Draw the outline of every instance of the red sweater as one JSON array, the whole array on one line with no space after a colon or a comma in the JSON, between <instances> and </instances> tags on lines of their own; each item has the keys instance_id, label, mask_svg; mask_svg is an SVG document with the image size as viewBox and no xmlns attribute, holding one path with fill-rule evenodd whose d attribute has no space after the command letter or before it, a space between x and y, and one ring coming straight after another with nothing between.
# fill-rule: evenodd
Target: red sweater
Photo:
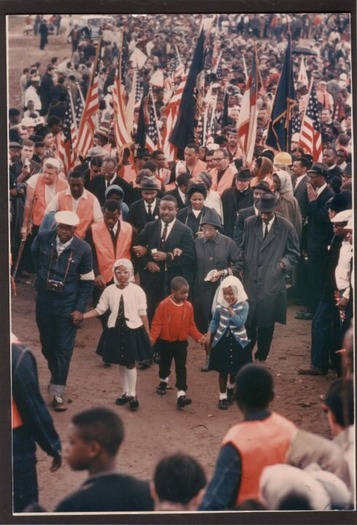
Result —
<instances>
[{"instance_id":1,"label":"red sweater","mask_svg":"<svg viewBox=\"0 0 357 525\"><path fill-rule=\"evenodd\" d=\"M162 301L157 308L152 322L151 331L151 336L155 343L158 338L168 341L186 341L190 335L197 342L203 335L198 330L194 321L193 308L191 302L185 301L179 305L173 302L170 295Z\"/></svg>"}]
</instances>

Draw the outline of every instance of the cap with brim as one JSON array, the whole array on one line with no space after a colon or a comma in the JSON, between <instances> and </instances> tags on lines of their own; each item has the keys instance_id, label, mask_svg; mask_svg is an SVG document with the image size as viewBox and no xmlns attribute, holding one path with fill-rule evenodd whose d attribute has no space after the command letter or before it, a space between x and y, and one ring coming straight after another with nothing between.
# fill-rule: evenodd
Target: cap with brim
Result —
<instances>
[{"instance_id":1,"label":"cap with brim","mask_svg":"<svg viewBox=\"0 0 357 525\"><path fill-rule=\"evenodd\" d=\"M216 228L222 228L222 225L220 217L217 212L213 209L209 209L204 216L201 222L201 225L210 225Z\"/></svg>"},{"instance_id":2,"label":"cap with brim","mask_svg":"<svg viewBox=\"0 0 357 525\"><path fill-rule=\"evenodd\" d=\"M23 147L20 143L16 142L10 142L9 144L9 148L11 148L22 149Z\"/></svg>"},{"instance_id":3,"label":"cap with brim","mask_svg":"<svg viewBox=\"0 0 357 525\"><path fill-rule=\"evenodd\" d=\"M311 167L307 172L307 174L313 174L325 177L326 179L328 169L326 165L322 163L313 163Z\"/></svg>"},{"instance_id":4,"label":"cap with brim","mask_svg":"<svg viewBox=\"0 0 357 525\"><path fill-rule=\"evenodd\" d=\"M277 207L278 205L278 201L273 193L264 193L261 197L255 204L256 208L261 212L266 213L274 211Z\"/></svg>"},{"instance_id":5,"label":"cap with brim","mask_svg":"<svg viewBox=\"0 0 357 525\"><path fill-rule=\"evenodd\" d=\"M353 217L351 217L348 222L346 226L345 225L345 229L354 231L354 224Z\"/></svg>"},{"instance_id":6,"label":"cap with brim","mask_svg":"<svg viewBox=\"0 0 357 525\"><path fill-rule=\"evenodd\" d=\"M238 181L247 181L251 180L252 176L250 170L246 169L243 170L235 174L235 180Z\"/></svg>"},{"instance_id":7,"label":"cap with brim","mask_svg":"<svg viewBox=\"0 0 357 525\"><path fill-rule=\"evenodd\" d=\"M277 164L289 166L292 164L292 158L290 154L286 152L280 152L274 156L274 164Z\"/></svg>"},{"instance_id":8,"label":"cap with brim","mask_svg":"<svg viewBox=\"0 0 357 525\"><path fill-rule=\"evenodd\" d=\"M33 119L30 117L26 117L22 119L21 124L22 126L29 127L33 127L35 126L34 119Z\"/></svg>"},{"instance_id":9,"label":"cap with brim","mask_svg":"<svg viewBox=\"0 0 357 525\"><path fill-rule=\"evenodd\" d=\"M141 181L139 188L142 190L154 190L158 191L158 185L156 181L155 177L150 177L144 176Z\"/></svg>"},{"instance_id":10,"label":"cap with brim","mask_svg":"<svg viewBox=\"0 0 357 525\"><path fill-rule=\"evenodd\" d=\"M102 148L98 146L90 149L87 154L87 157L92 158L102 157L106 156L107 152Z\"/></svg>"},{"instance_id":11,"label":"cap with brim","mask_svg":"<svg viewBox=\"0 0 357 525\"><path fill-rule=\"evenodd\" d=\"M55 215L55 220L57 224L62 224L74 227L78 226L79 222L79 218L77 214L71 211L58 211Z\"/></svg>"},{"instance_id":12,"label":"cap with brim","mask_svg":"<svg viewBox=\"0 0 357 525\"><path fill-rule=\"evenodd\" d=\"M348 222L349 220L353 215L352 210L350 209L346 210L345 210L338 213L332 218L330 219L332 223L335 223Z\"/></svg>"}]
</instances>

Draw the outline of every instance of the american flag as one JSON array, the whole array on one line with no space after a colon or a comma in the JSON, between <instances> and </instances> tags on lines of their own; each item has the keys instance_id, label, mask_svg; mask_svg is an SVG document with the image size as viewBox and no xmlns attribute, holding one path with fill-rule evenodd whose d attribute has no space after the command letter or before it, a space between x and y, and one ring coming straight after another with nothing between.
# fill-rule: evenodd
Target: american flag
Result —
<instances>
[{"instance_id":1,"label":"american flag","mask_svg":"<svg viewBox=\"0 0 357 525\"><path fill-rule=\"evenodd\" d=\"M254 52L253 59L252 68L246 85L246 89L244 93L237 125L238 133L241 139L242 148L246 162L251 163L253 156L256 138L257 122L257 77L256 56Z\"/></svg>"},{"instance_id":2,"label":"american flag","mask_svg":"<svg viewBox=\"0 0 357 525\"><path fill-rule=\"evenodd\" d=\"M158 127L157 118L152 95L150 96L149 111L149 122L146 129L146 145L147 149L151 152L155 151L157 149L161 149L161 140L160 133Z\"/></svg>"},{"instance_id":3,"label":"american flag","mask_svg":"<svg viewBox=\"0 0 357 525\"><path fill-rule=\"evenodd\" d=\"M78 90L77 91L76 103L74 107L74 116L72 109L71 91L68 92L66 109L58 151L59 158L63 165L65 174L67 175L69 171L73 169L77 159L76 150L77 142L78 138L77 131L83 109L82 99ZM73 121L73 117L75 118L75 122Z\"/></svg>"},{"instance_id":4,"label":"american flag","mask_svg":"<svg viewBox=\"0 0 357 525\"><path fill-rule=\"evenodd\" d=\"M171 70L171 74L173 82L174 82L178 79L182 78L185 74L185 72L184 67L181 61L180 55L178 50L177 45L175 45L175 49L172 57L170 66Z\"/></svg>"},{"instance_id":5,"label":"american flag","mask_svg":"<svg viewBox=\"0 0 357 525\"><path fill-rule=\"evenodd\" d=\"M169 138L176 122L177 118L182 95L185 85L187 77L188 76L184 75L180 83L167 105L165 109L166 122L163 131L163 150L165 154L168 161L176 160L177 149L174 145L169 142Z\"/></svg>"},{"instance_id":6,"label":"american flag","mask_svg":"<svg viewBox=\"0 0 357 525\"><path fill-rule=\"evenodd\" d=\"M90 85L88 89L87 95L78 131L77 152L82 158L86 157L88 151L91 146L96 125L96 119L99 108L98 83L99 71L99 54L101 45L101 41L99 41Z\"/></svg>"},{"instance_id":7,"label":"american flag","mask_svg":"<svg viewBox=\"0 0 357 525\"><path fill-rule=\"evenodd\" d=\"M312 80L305 114L302 121L299 144L303 148L306 153L310 154L315 162L322 162L322 151L321 128L318 107L318 102L315 88Z\"/></svg>"},{"instance_id":8,"label":"american flag","mask_svg":"<svg viewBox=\"0 0 357 525\"><path fill-rule=\"evenodd\" d=\"M126 109L124 97L124 87L122 83L121 71L123 70L122 65L122 56L118 63L115 73L113 96L114 125L114 134L117 147L120 150L132 143L132 139L130 133L127 128L126 117Z\"/></svg>"}]
</instances>

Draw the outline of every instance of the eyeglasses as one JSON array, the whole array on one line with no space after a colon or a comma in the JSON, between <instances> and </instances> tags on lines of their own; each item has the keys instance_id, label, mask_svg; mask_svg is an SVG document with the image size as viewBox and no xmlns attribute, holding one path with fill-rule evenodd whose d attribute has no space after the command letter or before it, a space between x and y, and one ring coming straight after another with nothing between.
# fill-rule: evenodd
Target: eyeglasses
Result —
<instances>
[{"instance_id":1,"label":"eyeglasses","mask_svg":"<svg viewBox=\"0 0 357 525\"><path fill-rule=\"evenodd\" d=\"M213 160L214 162L219 161L221 161L225 159L226 158L223 157L219 158L213 158Z\"/></svg>"}]
</instances>

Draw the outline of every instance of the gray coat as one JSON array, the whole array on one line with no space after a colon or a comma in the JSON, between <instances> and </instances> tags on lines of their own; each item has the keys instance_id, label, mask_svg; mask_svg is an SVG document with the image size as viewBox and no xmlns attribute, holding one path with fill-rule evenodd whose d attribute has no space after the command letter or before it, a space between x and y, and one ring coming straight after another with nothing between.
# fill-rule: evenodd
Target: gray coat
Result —
<instances>
[{"instance_id":1,"label":"gray coat","mask_svg":"<svg viewBox=\"0 0 357 525\"><path fill-rule=\"evenodd\" d=\"M249 310L247 324L248 326L256 315L257 326L262 328L271 326L276 322L286 324L286 289L285 276L299 260L299 240L294 226L287 220L275 213L275 219L265 239L263 239L263 230L262 221L259 215L247 218L244 224L244 231L239 262L240 269L243 273L243 285L248 296ZM285 269L280 268L280 262L284 263Z\"/></svg>"}]
</instances>

